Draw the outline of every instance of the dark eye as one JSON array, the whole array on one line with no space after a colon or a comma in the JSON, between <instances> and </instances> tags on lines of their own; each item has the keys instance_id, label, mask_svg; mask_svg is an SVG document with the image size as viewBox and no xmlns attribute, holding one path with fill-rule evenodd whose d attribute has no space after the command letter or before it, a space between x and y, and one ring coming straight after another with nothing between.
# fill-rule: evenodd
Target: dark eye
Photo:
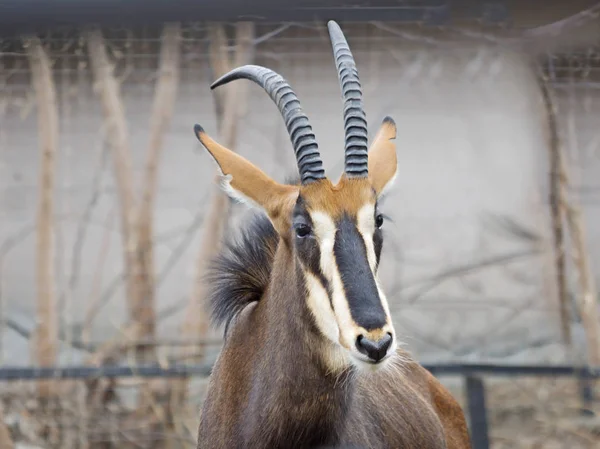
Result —
<instances>
[{"instance_id":1,"label":"dark eye","mask_svg":"<svg viewBox=\"0 0 600 449\"><path fill-rule=\"evenodd\" d=\"M383 216L382 214L378 214L375 218L375 223L377 228L381 228L383 224L384 220Z\"/></svg>"},{"instance_id":2,"label":"dark eye","mask_svg":"<svg viewBox=\"0 0 600 449\"><path fill-rule=\"evenodd\" d=\"M293 227L295 228L296 236L299 238L303 238L307 236L311 233L311 227L308 225L304 223L299 223L301 224L297 224Z\"/></svg>"}]
</instances>

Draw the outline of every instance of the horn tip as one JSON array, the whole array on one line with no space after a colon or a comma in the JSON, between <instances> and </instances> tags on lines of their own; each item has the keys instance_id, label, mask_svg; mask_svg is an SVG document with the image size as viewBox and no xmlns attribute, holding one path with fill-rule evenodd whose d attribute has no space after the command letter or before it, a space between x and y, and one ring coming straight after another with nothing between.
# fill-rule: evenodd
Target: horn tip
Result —
<instances>
[{"instance_id":1,"label":"horn tip","mask_svg":"<svg viewBox=\"0 0 600 449\"><path fill-rule=\"evenodd\" d=\"M227 73L221 76L217 79L210 85L210 89L213 90L218 87L228 83L234 79L235 79L234 76L239 70L234 69Z\"/></svg>"},{"instance_id":2,"label":"horn tip","mask_svg":"<svg viewBox=\"0 0 600 449\"><path fill-rule=\"evenodd\" d=\"M341 29L338 23L334 20L329 20L327 23L328 28L331 32L332 28L334 30L339 30Z\"/></svg>"},{"instance_id":3,"label":"horn tip","mask_svg":"<svg viewBox=\"0 0 600 449\"><path fill-rule=\"evenodd\" d=\"M269 70L261 66L248 64L233 69L226 73L221 76L210 85L210 89L213 90L216 88L242 78L253 80L256 76L260 75L260 71Z\"/></svg>"}]
</instances>

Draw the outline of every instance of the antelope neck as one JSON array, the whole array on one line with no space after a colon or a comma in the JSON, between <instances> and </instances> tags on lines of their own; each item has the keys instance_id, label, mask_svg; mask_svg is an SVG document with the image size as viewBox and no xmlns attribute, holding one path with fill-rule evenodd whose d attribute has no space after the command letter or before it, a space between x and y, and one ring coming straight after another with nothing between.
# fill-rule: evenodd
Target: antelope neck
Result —
<instances>
[{"instance_id":1,"label":"antelope neck","mask_svg":"<svg viewBox=\"0 0 600 449\"><path fill-rule=\"evenodd\" d=\"M307 443L335 443L339 434L343 427L351 403L354 386L350 370L341 374L331 374L323 363L321 352L323 346L330 344L319 332L312 318L305 299L306 291L303 274L289 247L282 241L277 251L273 267L272 281L265 299L267 309L263 311L269 318L267 322L267 340L262 350L265 361L259 365L267 372L256 374L264 378L261 383L268 391L263 392L270 397L269 408L289 414L288 419L280 421L291 427L283 433L289 435L299 432L307 438Z\"/></svg>"}]
</instances>

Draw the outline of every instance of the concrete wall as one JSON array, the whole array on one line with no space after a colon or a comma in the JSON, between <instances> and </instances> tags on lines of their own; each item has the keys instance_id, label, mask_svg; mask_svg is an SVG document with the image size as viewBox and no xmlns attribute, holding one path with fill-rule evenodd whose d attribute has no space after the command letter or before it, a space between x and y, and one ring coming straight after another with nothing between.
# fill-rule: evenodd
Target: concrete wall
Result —
<instances>
[{"instance_id":1,"label":"concrete wall","mask_svg":"<svg viewBox=\"0 0 600 449\"><path fill-rule=\"evenodd\" d=\"M384 206L395 222L386 224L386 240L381 272L398 331L408 348L423 359L444 359L548 361L563 358L552 278L547 207L547 154L544 112L527 59L517 53L478 44L444 45L375 39L355 42L355 54L363 83L370 135L374 135L383 116L392 115L398 124L399 177ZM102 113L85 69L83 78L66 80L57 74L61 99L61 149L57 182L57 263L64 331L78 333L90 304L102 303L93 325L92 340L103 340L114 334L126 317L122 284L114 283L122 271L118 209L110 156L103 157ZM186 65L160 168L160 182L156 215L156 269L164 275L157 292L158 309L165 313L158 328L162 338L177 338L183 306L192 288L192 273L199 244L197 230L210 193L214 164L194 138L191 127L197 122L218 139L206 58L188 52ZM19 241L2 253L0 285L5 317L30 330L35 326L34 226L39 164L35 103L31 93L18 91L24 81L0 90L4 108L0 123L0 242ZM327 41L306 44L283 41L258 47L257 62L279 71L291 82L312 122L329 175L335 179L341 171L343 140L341 99ZM239 152L279 181L296 172L291 146L277 109L257 86L250 85L250 101L240 128ZM137 178L143 166L152 98L152 82L124 83L123 90ZM586 90L575 105L564 103L565 117L575 116L575 132L597 147L597 133L584 103L597 114L600 102ZM12 329L4 329L2 346L2 363L30 364L26 340ZM63 360L75 363L82 354L64 347ZM593 254L598 254L600 235L591 230ZM236 224L242 224L245 210L236 205ZM588 229L595 229L597 214L590 212ZM586 164L588 179L596 168Z\"/></svg>"}]
</instances>

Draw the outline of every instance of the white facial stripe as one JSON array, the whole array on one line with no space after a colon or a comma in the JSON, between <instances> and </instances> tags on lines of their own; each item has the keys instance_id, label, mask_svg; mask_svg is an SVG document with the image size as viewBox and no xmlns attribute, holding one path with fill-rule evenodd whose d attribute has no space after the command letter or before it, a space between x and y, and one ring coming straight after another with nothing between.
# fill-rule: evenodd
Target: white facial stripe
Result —
<instances>
[{"instance_id":1,"label":"white facial stripe","mask_svg":"<svg viewBox=\"0 0 600 449\"><path fill-rule=\"evenodd\" d=\"M363 238L365 245L369 264L373 273L375 273L376 263L376 258L373 240L373 235L375 230L374 209L374 204L367 204L360 209L357 214L357 227L359 232Z\"/></svg>"},{"instance_id":2,"label":"white facial stripe","mask_svg":"<svg viewBox=\"0 0 600 449\"><path fill-rule=\"evenodd\" d=\"M308 292L308 306L316 322L318 327L325 336L334 342L339 342L339 328L334 314L331 308L327 292L318 278L308 271L305 273Z\"/></svg>"},{"instance_id":3,"label":"white facial stripe","mask_svg":"<svg viewBox=\"0 0 600 449\"><path fill-rule=\"evenodd\" d=\"M388 320L388 324L392 325L391 324L391 316L388 303L387 298L384 293L380 286L379 281L375 275L375 280L380 299L382 306L383 307L386 314Z\"/></svg>"},{"instance_id":4,"label":"white facial stripe","mask_svg":"<svg viewBox=\"0 0 600 449\"><path fill-rule=\"evenodd\" d=\"M332 269L337 269L333 249L335 240L336 230L335 224L329 215L317 211L310 213L313 224L314 232L318 239L320 249L321 263L321 269L327 279L332 279Z\"/></svg>"},{"instance_id":5,"label":"white facial stripe","mask_svg":"<svg viewBox=\"0 0 600 449\"><path fill-rule=\"evenodd\" d=\"M355 339L354 330L357 327L352 318L348 303L345 294L341 278L334 255L334 246L336 231L336 226L332 219L329 215L317 211L311 213L315 234L319 240L320 252L320 265L325 278L329 280L332 293L332 302L339 329L339 338L335 342L340 344L350 350L353 348Z\"/></svg>"},{"instance_id":6,"label":"white facial stripe","mask_svg":"<svg viewBox=\"0 0 600 449\"><path fill-rule=\"evenodd\" d=\"M347 349L349 350L353 350L356 337L355 333L356 325L352 317L347 299L344 291L342 282L337 265L334 265L334 273L332 279L332 301L339 325L340 329L340 338L339 343Z\"/></svg>"},{"instance_id":7,"label":"white facial stripe","mask_svg":"<svg viewBox=\"0 0 600 449\"><path fill-rule=\"evenodd\" d=\"M308 306L313 316L320 331L330 340L330 344L327 344L322 354L323 360L326 365L332 373L341 371L349 364L348 354L339 347L340 337L340 331L337 320L330 304L327 292L316 276L309 272L305 272L308 292Z\"/></svg>"}]
</instances>

